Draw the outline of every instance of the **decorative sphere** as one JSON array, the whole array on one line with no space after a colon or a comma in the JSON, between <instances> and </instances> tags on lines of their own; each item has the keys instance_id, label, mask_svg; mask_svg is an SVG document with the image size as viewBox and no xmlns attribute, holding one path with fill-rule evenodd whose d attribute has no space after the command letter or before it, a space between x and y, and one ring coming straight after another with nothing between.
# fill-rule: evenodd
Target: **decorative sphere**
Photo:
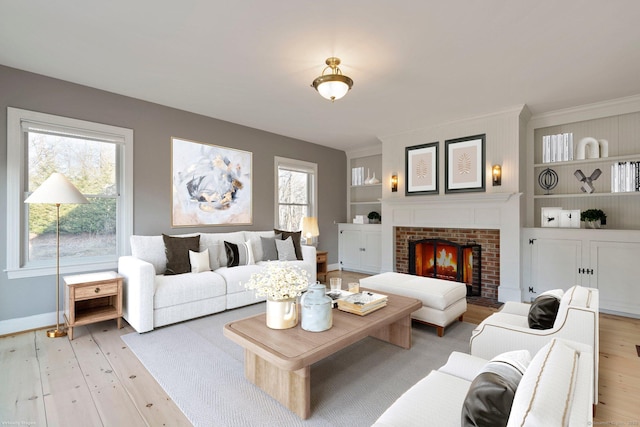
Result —
<instances>
[{"instance_id":1,"label":"decorative sphere","mask_svg":"<svg viewBox=\"0 0 640 427\"><path fill-rule=\"evenodd\" d=\"M541 188L543 188L549 195L549 191L553 189L557 186L558 182L558 177L557 173L553 170L549 168L547 168L540 173L538 178L538 182Z\"/></svg>"}]
</instances>

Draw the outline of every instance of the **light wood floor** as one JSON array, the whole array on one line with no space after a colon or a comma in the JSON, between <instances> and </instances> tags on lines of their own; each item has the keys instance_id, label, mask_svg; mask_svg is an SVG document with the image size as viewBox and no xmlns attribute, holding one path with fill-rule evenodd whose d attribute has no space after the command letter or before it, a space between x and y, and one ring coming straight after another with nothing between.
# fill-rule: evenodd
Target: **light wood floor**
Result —
<instances>
[{"instance_id":1,"label":"light wood floor","mask_svg":"<svg viewBox=\"0 0 640 427\"><path fill-rule=\"evenodd\" d=\"M74 340L47 338L44 330L27 332L0 338L0 425L61 426L191 426L189 422L119 337L134 330L126 324L119 331L114 320L74 329ZM596 422L616 425L640 425L640 359L636 351L636 345L640 344L640 320L600 314L600 403L597 408ZM478 323L496 309L470 305L464 318L467 322ZM330 277L337 274L343 276L343 282L355 281L363 274L331 272Z\"/></svg>"}]
</instances>

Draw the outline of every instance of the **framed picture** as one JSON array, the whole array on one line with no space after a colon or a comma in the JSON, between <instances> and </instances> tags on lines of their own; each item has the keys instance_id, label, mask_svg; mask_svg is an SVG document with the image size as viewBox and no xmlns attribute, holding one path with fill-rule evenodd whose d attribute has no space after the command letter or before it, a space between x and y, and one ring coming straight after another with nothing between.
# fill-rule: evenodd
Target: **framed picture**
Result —
<instances>
[{"instance_id":1,"label":"framed picture","mask_svg":"<svg viewBox=\"0 0 640 427\"><path fill-rule=\"evenodd\" d=\"M252 224L252 153L245 151L172 137L172 227L191 227L213 225L245 225Z\"/></svg>"},{"instance_id":2,"label":"framed picture","mask_svg":"<svg viewBox=\"0 0 640 427\"><path fill-rule=\"evenodd\" d=\"M445 178L446 184L445 193L468 192L476 192L485 191L485 144L486 134L472 136L445 141Z\"/></svg>"},{"instance_id":3,"label":"framed picture","mask_svg":"<svg viewBox=\"0 0 640 427\"><path fill-rule=\"evenodd\" d=\"M405 195L438 194L438 142L434 142L405 148L405 169L406 173L405 188Z\"/></svg>"},{"instance_id":4,"label":"framed picture","mask_svg":"<svg viewBox=\"0 0 640 427\"><path fill-rule=\"evenodd\" d=\"M560 207L541 207L541 227L546 228L556 228L560 227L560 219L562 208Z\"/></svg>"}]
</instances>

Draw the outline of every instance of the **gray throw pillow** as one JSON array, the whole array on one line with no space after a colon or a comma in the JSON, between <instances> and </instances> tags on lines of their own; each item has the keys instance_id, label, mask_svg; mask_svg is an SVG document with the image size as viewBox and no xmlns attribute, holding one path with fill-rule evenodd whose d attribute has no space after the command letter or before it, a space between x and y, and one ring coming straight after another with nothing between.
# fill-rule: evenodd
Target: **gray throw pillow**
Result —
<instances>
[{"instance_id":1,"label":"gray throw pillow","mask_svg":"<svg viewBox=\"0 0 640 427\"><path fill-rule=\"evenodd\" d=\"M286 238L288 239L282 240L276 240L275 243L277 248L278 254L278 260L283 261L296 261L297 259L295 253L293 242L291 237Z\"/></svg>"},{"instance_id":2,"label":"gray throw pillow","mask_svg":"<svg viewBox=\"0 0 640 427\"><path fill-rule=\"evenodd\" d=\"M275 234L281 234L281 239L284 240L288 238L288 237L292 237L292 240L294 247L296 258L298 260L303 260L301 248L301 231L291 232L274 229Z\"/></svg>"},{"instance_id":3,"label":"gray throw pillow","mask_svg":"<svg viewBox=\"0 0 640 427\"><path fill-rule=\"evenodd\" d=\"M176 237L163 234L163 240L165 244L165 249L167 260L165 275L173 275L191 272L191 266L189 256L189 250L196 252L199 252L200 239L200 235L189 237Z\"/></svg>"},{"instance_id":4,"label":"gray throw pillow","mask_svg":"<svg viewBox=\"0 0 640 427\"><path fill-rule=\"evenodd\" d=\"M263 261L271 261L278 260L278 253L275 242L277 238L277 240L281 240L281 235L277 235L273 237L260 237L263 255L262 258Z\"/></svg>"}]
</instances>

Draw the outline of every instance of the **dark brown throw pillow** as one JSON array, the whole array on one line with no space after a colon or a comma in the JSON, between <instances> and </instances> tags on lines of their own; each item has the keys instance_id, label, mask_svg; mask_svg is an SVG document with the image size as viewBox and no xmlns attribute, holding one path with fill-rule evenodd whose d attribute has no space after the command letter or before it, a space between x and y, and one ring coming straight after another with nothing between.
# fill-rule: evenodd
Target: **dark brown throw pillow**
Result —
<instances>
[{"instance_id":1,"label":"dark brown throw pillow","mask_svg":"<svg viewBox=\"0 0 640 427\"><path fill-rule=\"evenodd\" d=\"M552 328L556 319L560 303L559 299L552 295L548 295L542 294L535 299L531 304L528 315L528 323L530 328L542 330Z\"/></svg>"},{"instance_id":2,"label":"dark brown throw pillow","mask_svg":"<svg viewBox=\"0 0 640 427\"><path fill-rule=\"evenodd\" d=\"M291 232L274 229L274 232L281 235L281 240L285 240L289 237L292 237L295 252L297 261L303 259L301 248L301 231Z\"/></svg>"},{"instance_id":3,"label":"dark brown throw pillow","mask_svg":"<svg viewBox=\"0 0 640 427\"><path fill-rule=\"evenodd\" d=\"M165 275L173 275L191 272L191 266L189 256L189 249L195 252L199 252L200 240L200 235L189 237L176 237L163 234L163 238L165 245L165 249L167 260Z\"/></svg>"}]
</instances>

